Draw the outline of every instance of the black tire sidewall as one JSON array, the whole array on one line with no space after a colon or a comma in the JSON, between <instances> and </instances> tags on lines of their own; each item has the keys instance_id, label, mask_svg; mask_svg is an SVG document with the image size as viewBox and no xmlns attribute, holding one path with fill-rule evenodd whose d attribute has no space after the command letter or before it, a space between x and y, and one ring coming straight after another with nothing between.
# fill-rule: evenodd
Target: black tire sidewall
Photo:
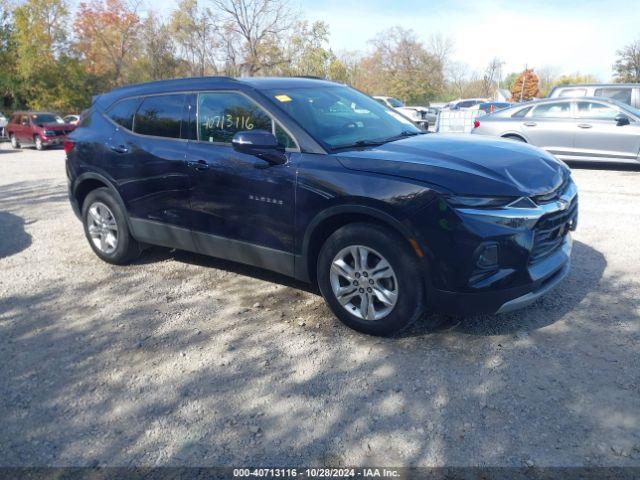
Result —
<instances>
[{"instance_id":1,"label":"black tire sidewall","mask_svg":"<svg viewBox=\"0 0 640 480\"><path fill-rule=\"evenodd\" d=\"M333 313L346 325L358 331L373 335L386 336L399 331L416 321L424 313L424 284L416 255L410 250L408 242L390 229L376 224L358 223L341 227L329 237L323 246L318 257L317 272L318 286ZM398 300L392 312L382 319L374 321L361 319L349 313L339 302L333 292L330 282L330 266L336 254L348 245L361 245L369 247L378 252L391 264L398 282Z\"/></svg>"},{"instance_id":2,"label":"black tire sidewall","mask_svg":"<svg viewBox=\"0 0 640 480\"><path fill-rule=\"evenodd\" d=\"M118 265L122 265L130 263L139 253L139 245L131 235L129 229L125 212L118 201L115 195L107 188L100 188L90 192L87 196L83 204L82 211L82 217L84 232L90 246L96 255L106 262ZM97 201L105 204L112 212L118 227L118 244L115 251L111 254L107 254L99 250L93 243L88 231L88 223L87 219L90 206Z\"/></svg>"}]
</instances>

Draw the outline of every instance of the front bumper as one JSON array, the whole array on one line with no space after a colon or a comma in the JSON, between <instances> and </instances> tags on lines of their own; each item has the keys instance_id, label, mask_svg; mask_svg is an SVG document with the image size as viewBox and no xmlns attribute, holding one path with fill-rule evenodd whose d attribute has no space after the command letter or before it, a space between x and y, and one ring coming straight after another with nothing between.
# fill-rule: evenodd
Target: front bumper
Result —
<instances>
[{"instance_id":1,"label":"front bumper","mask_svg":"<svg viewBox=\"0 0 640 480\"><path fill-rule=\"evenodd\" d=\"M44 136L40 136L40 137L42 141L43 145L50 146L54 146L61 145L66 137L58 136L50 136L52 137Z\"/></svg>"},{"instance_id":2,"label":"front bumper","mask_svg":"<svg viewBox=\"0 0 640 480\"><path fill-rule=\"evenodd\" d=\"M433 289L429 292L431 299L430 305L434 311L445 314L467 316L465 315L508 313L526 307L556 287L570 272L572 244L571 236L567 235L561 248L539 263L527 267L527 274L531 282L521 286L501 289L491 289L480 292L456 292L437 289Z\"/></svg>"},{"instance_id":3,"label":"front bumper","mask_svg":"<svg viewBox=\"0 0 640 480\"><path fill-rule=\"evenodd\" d=\"M570 231L576 229L578 214L578 201L576 185L570 182L558 198L535 207L510 207L499 209L483 209L451 208L442 202L437 210L431 209L430 216L436 218L440 212L439 227L427 231L428 238L440 240L431 242L432 249L427 282L428 302L434 311L455 315L492 314L509 312L529 305L558 285L569 274L572 243ZM480 266L478 253L484 245L496 245L498 257L494 264L486 267Z\"/></svg>"}]
</instances>

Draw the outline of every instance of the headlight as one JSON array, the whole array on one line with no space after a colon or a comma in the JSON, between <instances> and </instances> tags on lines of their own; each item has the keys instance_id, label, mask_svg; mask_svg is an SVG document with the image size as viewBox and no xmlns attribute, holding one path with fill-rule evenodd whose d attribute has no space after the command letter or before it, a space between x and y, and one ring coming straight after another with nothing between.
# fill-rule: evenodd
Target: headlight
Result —
<instances>
[{"instance_id":1,"label":"headlight","mask_svg":"<svg viewBox=\"0 0 640 480\"><path fill-rule=\"evenodd\" d=\"M450 205L456 207L479 208L496 208L505 207L518 199L517 197L481 197L449 195L444 198Z\"/></svg>"}]
</instances>

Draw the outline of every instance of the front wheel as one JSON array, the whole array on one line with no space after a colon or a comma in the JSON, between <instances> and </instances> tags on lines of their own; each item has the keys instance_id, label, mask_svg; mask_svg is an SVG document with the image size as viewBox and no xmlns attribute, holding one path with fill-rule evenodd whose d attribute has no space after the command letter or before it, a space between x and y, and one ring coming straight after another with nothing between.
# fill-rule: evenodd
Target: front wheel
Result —
<instances>
[{"instance_id":1,"label":"front wheel","mask_svg":"<svg viewBox=\"0 0 640 480\"><path fill-rule=\"evenodd\" d=\"M358 223L344 226L332 234L323 245L318 259L317 274L319 287L332 312L346 325L361 332L374 335L390 335L409 325L422 315L424 308L424 288L419 263L406 240L391 230L375 224Z\"/></svg>"},{"instance_id":2,"label":"front wheel","mask_svg":"<svg viewBox=\"0 0 640 480\"><path fill-rule=\"evenodd\" d=\"M43 143L40 137L38 136L34 136L34 140L35 146L38 151L42 151L44 147Z\"/></svg>"}]
</instances>

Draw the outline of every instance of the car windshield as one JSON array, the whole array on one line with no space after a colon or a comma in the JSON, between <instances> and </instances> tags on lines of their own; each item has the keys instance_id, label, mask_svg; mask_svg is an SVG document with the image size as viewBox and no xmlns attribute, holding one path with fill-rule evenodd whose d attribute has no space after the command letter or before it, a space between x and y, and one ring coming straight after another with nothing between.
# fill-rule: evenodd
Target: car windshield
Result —
<instances>
[{"instance_id":1,"label":"car windshield","mask_svg":"<svg viewBox=\"0 0 640 480\"><path fill-rule=\"evenodd\" d=\"M404 103L397 99L390 97L388 100L390 105L395 108L400 108L405 106Z\"/></svg>"},{"instance_id":2,"label":"car windshield","mask_svg":"<svg viewBox=\"0 0 640 480\"><path fill-rule=\"evenodd\" d=\"M65 123L59 116L52 114L45 113L43 114L35 114L31 115L31 119L34 124L57 123Z\"/></svg>"},{"instance_id":3,"label":"car windshield","mask_svg":"<svg viewBox=\"0 0 640 480\"><path fill-rule=\"evenodd\" d=\"M640 118L640 110L633 107L627 104L611 98L608 98L607 101L617 106L621 109L626 111L639 118Z\"/></svg>"},{"instance_id":4,"label":"car windshield","mask_svg":"<svg viewBox=\"0 0 640 480\"><path fill-rule=\"evenodd\" d=\"M266 95L277 105L294 119L313 137L325 147L331 150L380 144L407 136L424 133L402 115L382 106L375 100L351 88L339 86L331 87L318 87L278 89L265 90Z\"/></svg>"}]
</instances>

